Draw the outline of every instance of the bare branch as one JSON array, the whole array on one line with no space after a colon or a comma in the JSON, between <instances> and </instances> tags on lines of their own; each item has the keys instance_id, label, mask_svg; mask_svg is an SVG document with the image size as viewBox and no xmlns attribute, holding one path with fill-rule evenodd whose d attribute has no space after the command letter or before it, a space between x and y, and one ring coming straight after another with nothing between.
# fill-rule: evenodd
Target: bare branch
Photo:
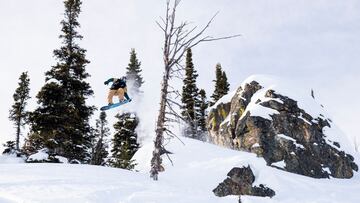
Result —
<instances>
[{"instance_id":1,"label":"bare branch","mask_svg":"<svg viewBox=\"0 0 360 203\"><path fill-rule=\"evenodd\" d=\"M166 155L169 161L171 162L172 166L174 166L173 162L169 155L168 154L167 152Z\"/></svg>"},{"instance_id":2,"label":"bare branch","mask_svg":"<svg viewBox=\"0 0 360 203\"><path fill-rule=\"evenodd\" d=\"M179 122L179 120L181 120L185 122L185 121L182 117L182 116L177 113L173 111L168 112L164 113L167 115L173 116L178 119L176 120L177 119L173 119L166 117L165 120L167 120L167 119L172 121L175 122Z\"/></svg>"},{"instance_id":3,"label":"bare branch","mask_svg":"<svg viewBox=\"0 0 360 203\"><path fill-rule=\"evenodd\" d=\"M178 120L177 119L165 118L165 122L178 122ZM170 113L166 113L166 114L175 115L175 114Z\"/></svg>"},{"instance_id":4,"label":"bare branch","mask_svg":"<svg viewBox=\"0 0 360 203\"><path fill-rule=\"evenodd\" d=\"M182 118L168 103L167 107L169 108L170 112L168 110L167 114L171 114L177 118L181 118L182 120Z\"/></svg>"},{"instance_id":5,"label":"bare branch","mask_svg":"<svg viewBox=\"0 0 360 203\"><path fill-rule=\"evenodd\" d=\"M165 133L167 133L167 134L172 136L176 138L184 145L186 144L175 134L171 131L170 130L166 130Z\"/></svg>"},{"instance_id":6,"label":"bare branch","mask_svg":"<svg viewBox=\"0 0 360 203\"><path fill-rule=\"evenodd\" d=\"M169 94L173 94L178 95L179 93L179 91L177 90L171 90L173 91L168 91Z\"/></svg>"},{"instance_id":7,"label":"bare branch","mask_svg":"<svg viewBox=\"0 0 360 203\"><path fill-rule=\"evenodd\" d=\"M166 25L166 22L163 17L160 16L160 18L163 24Z\"/></svg>"},{"instance_id":8,"label":"bare branch","mask_svg":"<svg viewBox=\"0 0 360 203\"><path fill-rule=\"evenodd\" d=\"M176 65L175 68L172 68L171 73L177 73L175 74L183 72L185 69L185 67L179 63L180 64L174 64Z\"/></svg>"},{"instance_id":9,"label":"bare branch","mask_svg":"<svg viewBox=\"0 0 360 203\"><path fill-rule=\"evenodd\" d=\"M162 27L158 21L156 21L156 23L160 29L164 32L167 32L164 30L166 29Z\"/></svg>"},{"instance_id":10,"label":"bare branch","mask_svg":"<svg viewBox=\"0 0 360 203\"><path fill-rule=\"evenodd\" d=\"M177 90L175 90L168 93L171 94L175 95L175 99L179 98L180 96L181 98L181 93Z\"/></svg>"},{"instance_id":11,"label":"bare branch","mask_svg":"<svg viewBox=\"0 0 360 203\"><path fill-rule=\"evenodd\" d=\"M168 103L171 106L171 104L173 104L181 108L181 109L182 105L177 102L170 99L168 99ZM172 103L170 104L170 103Z\"/></svg>"},{"instance_id":12,"label":"bare branch","mask_svg":"<svg viewBox=\"0 0 360 203\"><path fill-rule=\"evenodd\" d=\"M242 36L243 35L238 34L236 35L227 36L223 37L213 38L209 36L202 38L204 39L199 40L195 43L188 48L191 48L197 45L202 42L207 42L216 41L220 40L229 39Z\"/></svg>"}]
</instances>

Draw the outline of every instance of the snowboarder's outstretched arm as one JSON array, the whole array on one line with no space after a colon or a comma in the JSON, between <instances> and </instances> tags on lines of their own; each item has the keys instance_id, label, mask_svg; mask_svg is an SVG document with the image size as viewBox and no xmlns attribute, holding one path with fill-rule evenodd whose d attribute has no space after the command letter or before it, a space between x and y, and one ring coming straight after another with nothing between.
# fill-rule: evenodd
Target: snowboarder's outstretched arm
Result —
<instances>
[{"instance_id":1,"label":"snowboarder's outstretched arm","mask_svg":"<svg viewBox=\"0 0 360 203\"><path fill-rule=\"evenodd\" d=\"M114 82L115 78L111 78L107 80L103 83L106 85L107 85L111 82Z\"/></svg>"}]
</instances>

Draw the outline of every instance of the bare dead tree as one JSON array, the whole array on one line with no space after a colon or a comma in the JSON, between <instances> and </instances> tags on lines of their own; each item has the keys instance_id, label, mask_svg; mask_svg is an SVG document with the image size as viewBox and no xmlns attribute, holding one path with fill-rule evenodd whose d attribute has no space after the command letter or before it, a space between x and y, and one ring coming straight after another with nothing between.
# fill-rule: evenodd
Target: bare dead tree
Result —
<instances>
[{"instance_id":1,"label":"bare dead tree","mask_svg":"<svg viewBox=\"0 0 360 203\"><path fill-rule=\"evenodd\" d=\"M167 123L173 120L173 116L181 118L171 105L180 105L170 98L169 99L169 94L176 91L172 90L169 85L169 80L174 77L178 77L183 68L180 63L187 49L194 47L201 43L206 42L228 39L240 36L241 35L235 35L215 38L210 36L204 36L205 32L209 27L218 13L213 16L204 27L198 30L197 26L191 27L187 21L181 23L177 26L175 21L177 8L181 0L167 0L166 5L166 13L165 18L160 17L161 22L156 22L157 24L163 32L164 36L163 56L164 66L164 73L161 86L160 108L156 124L154 147L153 156L151 162L151 168L150 175L154 180L158 180L158 173L164 170L162 163L162 157L161 159L162 152L166 151L163 146L164 138L164 134L171 135L169 136L177 137L169 128ZM169 6L173 1L173 7Z\"/></svg>"}]
</instances>

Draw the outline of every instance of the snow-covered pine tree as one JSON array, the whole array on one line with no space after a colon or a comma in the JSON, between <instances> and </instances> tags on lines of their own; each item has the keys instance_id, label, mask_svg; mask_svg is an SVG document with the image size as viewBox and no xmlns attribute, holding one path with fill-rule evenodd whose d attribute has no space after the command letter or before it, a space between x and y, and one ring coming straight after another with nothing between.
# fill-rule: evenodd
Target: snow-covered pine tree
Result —
<instances>
[{"instance_id":1,"label":"snow-covered pine tree","mask_svg":"<svg viewBox=\"0 0 360 203\"><path fill-rule=\"evenodd\" d=\"M19 155L18 152L19 150L16 149L16 142L14 141L8 141L4 144L3 145L4 149L5 148L2 154L6 154L10 155L11 154L15 154Z\"/></svg>"},{"instance_id":2,"label":"snow-covered pine tree","mask_svg":"<svg viewBox=\"0 0 360 203\"><path fill-rule=\"evenodd\" d=\"M121 114L117 114L116 117L118 120L114 125L115 133L112 142L112 151L111 149L112 156L109 162L110 166L125 169L132 170L135 166L134 160L131 160L133 156L139 148L139 144L137 142L137 134L135 130L139 122L137 116L133 113L125 113Z\"/></svg>"},{"instance_id":3,"label":"snow-covered pine tree","mask_svg":"<svg viewBox=\"0 0 360 203\"><path fill-rule=\"evenodd\" d=\"M215 88L213 93L211 97L213 100L214 101L210 102L210 106L214 105L219 99L228 93L230 85L229 85L225 71L222 71L222 68L220 63L219 62L216 66L215 71L216 78L213 82L215 83Z\"/></svg>"},{"instance_id":4,"label":"snow-covered pine tree","mask_svg":"<svg viewBox=\"0 0 360 203\"><path fill-rule=\"evenodd\" d=\"M199 131L202 133L207 131L206 126L206 110L208 107L208 103L205 90L203 89L202 88L199 92L199 97L198 102L196 105L196 114L198 118L197 117Z\"/></svg>"},{"instance_id":5,"label":"snow-covered pine tree","mask_svg":"<svg viewBox=\"0 0 360 203\"><path fill-rule=\"evenodd\" d=\"M213 101L210 104L211 106L217 102L221 97L221 86L222 70L221 65L222 64L218 63L215 68L215 80L212 81L215 83L215 88L213 93L211 97Z\"/></svg>"},{"instance_id":6,"label":"snow-covered pine tree","mask_svg":"<svg viewBox=\"0 0 360 203\"><path fill-rule=\"evenodd\" d=\"M29 95L30 89L29 87L30 81L29 77L27 72L24 72L20 75L19 80L18 87L13 95L14 103L11 108L9 112L9 119L14 122L14 123L16 130L15 149L19 152L20 149L19 146L21 131L21 127L25 127L23 125L27 122L28 118L28 113L26 110L27 100L31 98Z\"/></svg>"},{"instance_id":7,"label":"snow-covered pine tree","mask_svg":"<svg viewBox=\"0 0 360 203\"><path fill-rule=\"evenodd\" d=\"M54 50L55 57L58 61L56 65L52 67L50 71L46 72L46 83L39 92L37 96L39 107L32 112L30 117L31 125L31 133L28 139L28 149L38 150L42 148L48 148L50 153L58 154L74 161L84 162L88 162L90 158L90 147L91 147L89 118L93 113L95 107L86 105L86 99L94 93L89 84L85 81L90 75L86 72L85 67L89 62L85 57L86 50L80 47L76 42L83 38L77 31L80 25L77 19L81 11L80 7L82 3L80 0L64 0L65 9L64 20L61 21L62 28L60 37L63 41L63 46L58 49Z\"/></svg>"},{"instance_id":8,"label":"snow-covered pine tree","mask_svg":"<svg viewBox=\"0 0 360 203\"><path fill-rule=\"evenodd\" d=\"M90 164L95 165L105 165L106 163L106 157L107 159L109 153L107 152L108 144L106 138L110 135L110 130L107 126L108 122L106 119L106 114L103 110L100 114L99 119L96 120L96 127L94 130L94 134L92 140L92 148L91 159Z\"/></svg>"},{"instance_id":9,"label":"snow-covered pine tree","mask_svg":"<svg viewBox=\"0 0 360 203\"><path fill-rule=\"evenodd\" d=\"M185 128L184 132L185 136L196 138L197 132L198 123L196 114L196 110L195 108L196 104L200 102L198 97L198 93L199 91L196 84L196 80L198 76L197 72L194 67L194 65L192 59L192 53L191 49L188 49L186 53L185 77L183 80L182 95L181 99L182 103L182 111L181 113L183 118L188 126L188 128Z\"/></svg>"},{"instance_id":10,"label":"snow-covered pine tree","mask_svg":"<svg viewBox=\"0 0 360 203\"><path fill-rule=\"evenodd\" d=\"M222 96L227 95L230 89L230 84L228 82L227 77L225 71L222 72L222 77L221 81L222 93L221 91Z\"/></svg>"},{"instance_id":11,"label":"snow-covered pine tree","mask_svg":"<svg viewBox=\"0 0 360 203\"><path fill-rule=\"evenodd\" d=\"M135 49L131 49L130 56L130 61L128 65L126 75L128 79L128 81L130 81L129 85L130 89L130 93L133 94L137 95L141 92L140 89L140 88L144 82L142 77L141 74L142 71L141 66L141 62L138 60L137 55L135 51Z\"/></svg>"}]
</instances>

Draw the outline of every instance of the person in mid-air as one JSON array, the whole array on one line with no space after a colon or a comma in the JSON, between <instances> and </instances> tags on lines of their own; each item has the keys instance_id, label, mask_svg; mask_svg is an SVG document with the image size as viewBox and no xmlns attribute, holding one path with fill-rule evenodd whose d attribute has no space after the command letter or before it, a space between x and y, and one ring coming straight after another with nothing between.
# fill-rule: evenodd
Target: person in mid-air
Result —
<instances>
[{"instance_id":1,"label":"person in mid-air","mask_svg":"<svg viewBox=\"0 0 360 203\"><path fill-rule=\"evenodd\" d=\"M111 78L105 81L104 84L107 85L111 82L112 82L112 86L110 88L107 99L108 100L108 104L109 106L113 104L113 96L118 96L119 100L119 102L124 102L124 101L128 100L130 102L131 100L127 93L126 78L124 75L123 77L119 78ZM126 100L125 99L126 97Z\"/></svg>"}]
</instances>

